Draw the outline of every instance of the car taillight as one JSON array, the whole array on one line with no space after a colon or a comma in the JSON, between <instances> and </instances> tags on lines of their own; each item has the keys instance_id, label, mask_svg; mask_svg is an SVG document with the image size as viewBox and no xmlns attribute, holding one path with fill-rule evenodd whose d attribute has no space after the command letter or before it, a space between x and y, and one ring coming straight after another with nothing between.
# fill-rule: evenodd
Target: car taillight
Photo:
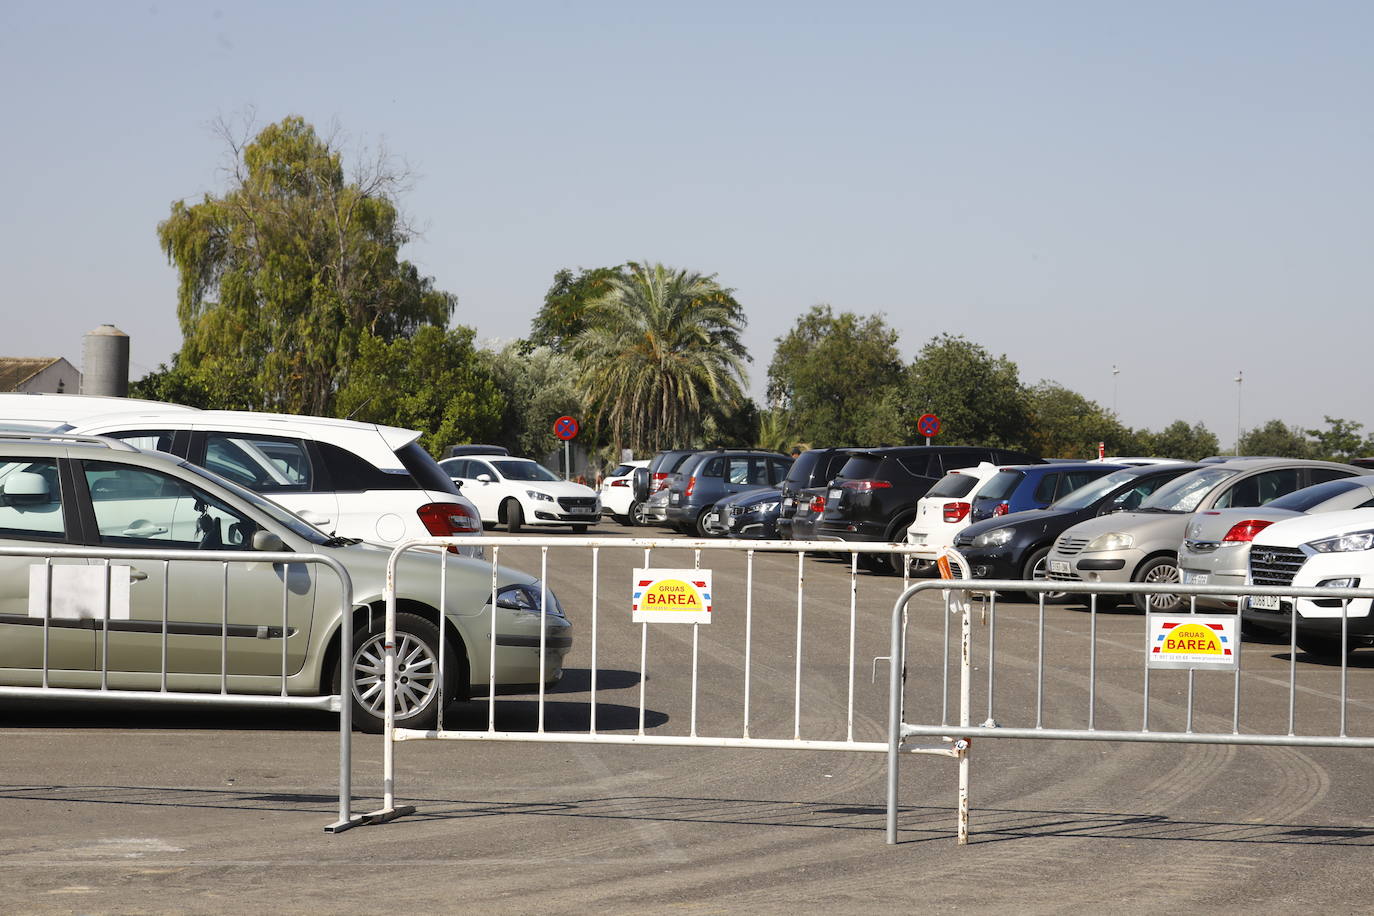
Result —
<instances>
[{"instance_id":1,"label":"car taillight","mask_svg":"<svg viewBox=\"0 0 1374 916\"><path fill-rule=\"evenodd\" d=\"M665 488L668 484L667 479L669 475L665 472L655 472L652 476L650 492L656 492Z\"/></svg>"},{"instance_id":2,"label":"car taillight","mask_svg":"<svg viewBox=\"0 0 1374 916\"><path fill-rule=\"evenodd\" d=\"M610 483L610 487L626 487L630 485L630 480L626 478L612 480Z\"/></svg>"},{"instance_id":3,"label":"car taillight","mask_svg":"<svg viewBox=\"0 0 1374 916\"><path fill-rule=\"evenodd\" d=\"M968 515L971 510L971 502L953 502L945 503L943 507L943 513L944 521L948 523L956 523L961 521Z\"/></svg>"},{"instance_id":4,"label":"car taillight","mask_svg":"<svg viewBox=\"0 0 1374 916\"><path fill-rule=\"evenodd\" d=\"M858 492L868 492L878 489L892 488L891 482L884 480L850 480L842 484L843 488Z\"/></svg>"},{"instance_id":5,"label":"car taillight","mask_svg":"<svg viewBox=\"0 0 1374 916\"><path fill-rule=\"evenodd\" d=\"M823 512L826 504L826 500L824 496L816 495L818 496L813 497L810 503L810 511L814 514L818 514Z\"/></svg>"},{"instance_id":6,"label":"car taillight","mask_svg":"<svg viewBox=\"0 0 1374 916\"><path fill-rule=\"evenodd\" d=\"M689 479L685 492L685 497L690 497L693 491L696 477L693 474Z\"/></svg>"},{"instance_id":7,"label":"car taillight","mask_svg":"<svg viewBox=\"0 0 1374 916\"><path fill-rule=\"evenodd\" d=\"M1252 519L1239 522L1232 527L1223 538L1223 542L1251 542L1256 534L1270 525L1272 521Z\"/></svg>"},{"instance_id":8,"label":"car taillight","mask_svg":"<svg viewBox=\"0 0 1374 916\"><path fill-rule=\"evenodd\" d=\"M417 513L428 533L436 537L443 537L479 533L483 530L480 520L465 506L455 503L432 503L419 507Z\"/></svg>"},{"instance_id":9,"label":"car taillight","mask_svg":"<svg viewBox=\"0 0 1374 916\"><path fill-rule=\"evenodd\" d=\"M992 511L992 516L995 517L1006 516L1009 512L1009 502L1004 501L997 504Z\"/></svg>"}]
</instances>

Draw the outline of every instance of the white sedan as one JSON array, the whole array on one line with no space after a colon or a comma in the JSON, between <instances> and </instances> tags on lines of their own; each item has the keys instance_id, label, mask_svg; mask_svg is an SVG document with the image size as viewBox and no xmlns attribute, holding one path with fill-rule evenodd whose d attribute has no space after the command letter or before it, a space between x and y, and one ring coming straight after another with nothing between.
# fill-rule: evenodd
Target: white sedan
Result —
<instances>
[{"instance_id":1,"label":"white sedan","mask_svg":"<svg viewBox=\"0 0 1374 916\"><path fill-rule=\"evenodd\" d=\"M530 459L499 456L471 456L446 459L439 464L451 478L460 484L462 494L476 505L484 525L504 525L513 534L528 526L571 526L576 533L583 533L600 517L601 507L596 491L584 485L564 480L544 466Z\"/></svg>"}]
</instances>

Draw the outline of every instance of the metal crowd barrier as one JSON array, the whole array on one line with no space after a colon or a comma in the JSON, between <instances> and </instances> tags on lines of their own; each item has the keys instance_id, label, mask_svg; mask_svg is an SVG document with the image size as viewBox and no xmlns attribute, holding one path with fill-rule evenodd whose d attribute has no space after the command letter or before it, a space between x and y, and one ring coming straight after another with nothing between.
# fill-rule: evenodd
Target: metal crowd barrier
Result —
<instances>
[{"instance_id":1,"label":"metal crowd barrier","mask_svg":"<svg viewBox=\"0 0 1374 916\"><path fill-rule=\"evenodd\" d=\"M1374 748L1374 736L1353 736L1347 733L1350 700L1347 651L1340 654L1340 689L1334 727L1321 726L1300 735L1298 716L1297 613L1291 615L1288 646L1289 654L1286 717L1280 714L1281 731L1263 729L1273 721L1272 705L1261 707L1259 718L1268 719L1259 731L1243 731L1242 712L1245 651L1241 648L1240 619L1234 612L1197 611L1197 596L1262 596L1340 599L1341 647L1349 648L1349 601L1374 597L1374 588L1312 588L1125 583L1117 584L962 579L922 581L907 588L894 604L891 620L893 672L889 696L890 727L886 837L889 844L897 843L897 803L900 753L909 737L950 736L966 741L965 748L985 739L1062 740L1315 747ZM1186 609L1162 617L1230 616L1236 619L1233 669L1205 672L1206 678L1231 678L1229 718L1197 709L1198 669L1187 668L1182 729L1151 729L1151 681L1149 617L1137 615L1143 626L1139 659L1128 670L1099 665L1098 597L1141 594L1179 595L1187 599ZM1045 594L1060 593L1088 596L1087 701L1070 726L1046 726ZM903 715L904 692L913 671L897 676L896 663L907 654L902 625L912 599L935 589L945 594L945 629L939 721L906 722ZM1034 666L1034 699L1028 721L1016 721L1016 712L997 702L997 628L999 591L1035 595L1036 652ZM1129 679L1139 677L1141 720L1139 729L1098 727L1098 690L1107 675L1120 675L1113 688L1129 687ZM986 630L986 719L980 724L972 723L973 657L973 616L978 615ZM969 784L971 753L960 756L957 842L967 844L970 824ZM949 679L951 653L950 620L959 620L958 655L959 721L950 722Z\"/></svg>"},{"instance_id":2,"label":"metal crowd barrier","mask_svg":"<svg viewBox=\"0 0 1374 916\"><path fill-rule=\"evenodd\" d=\"M493 566L491 606L496 604L495 568L508 550L533 547L541 550L539 576L557 594L559 584L548 577L549 550L590 550L591 607L575 617L574 651L590 655L589 727L584 731L554 731L546 729L546 691L542 683L538 686L536 724L533 731L499 730L496 724L495 633L489 643L490 658L486 729L445 729L442 716L435 730L397 728L392 701L395 681L396 567L400 556L411 550L470 543L470 537L416 539L395 547L389 561L386 592L387 698L383 761L384 807L367 816L367 823L381 823L414 812L414 806L395 804L395 746L397 742L428 739L468 741L498 741L889 753L888 740L862 740L855 734L858 618L858 558L865 554L911 554L911 548L903 545L820 542L573 536L517 536L483 540ZM649 660L649 623L640 623L638 726L632 730L607 731L598 727L598 679L604 608L600 561L602 551L643 550L643 568L652 568L654 551L691 551L694 568L701 567L703 553L727 551L745 554L743 609L744 618L742 727L738 733L702 734L698 721L700 624L692 624L689 722L686 735L661 734L646 726L646 673ZM805 590L806 560L818 553L847 554L849 572L847 697L843 733L803 737L802 708L804 667L802 659L808 607ZM757 701L754 691L755 556L770 553L791 553L797 556L790 738L762 738L750 732ZM926 745L905 744L901 751L959 758L966 742L953 738ZM614 586L621 621L627 617L624 606L629 584L628 578ZM874 718L884 722L880 691ZM540 636L540 671L547 651Z\"/></svg>"},{"instance_id":3,"label":"metal crowd barrier","mask_svg":"<svg viewBox=\"0 0 1374 916\"><path fill-rule=\"evenodd\" d=\"M27 557L44 562L46 583L46 599L42 623L40 682L37 686L0 685L0 698L60 699L101 702L150 702L222 707L269 707L318 710L339 713L339 787L338 820L324 827L327 832L341 832L359 824L362 819L351 814L351 762L352 706L338 695L312 696L289 695L287 641L283 635L278 694L235 693L231 688L228 648L229 629L234 623L229 613L229 568L236 564L307 564L331 569L340 581L340 619L352 622L353 592L350 574L337 560L327 555L252 551L160 550L44 546L0 548L0 557ZM120 689L110 687L111 571L115 561L154 561L162 570L161 618L149 632L160 633L160 668L158 689ZM218 600L221 610L218 631L205 633L219 640L218 692L169 690L169 636L174 625L171 610L177 598L168 587L170 564L183 561L222 564L221 590L219 596L198 594L194 600L205 602ZM86 622L96 632L99 664L90 671L99 678L98 687L53 687L50 651L53 622L53 572L55 559L84 559L101 561L106 573L103 614ZM288 633L289 575L282 575L282 634ZM353 625L341 626L341 659L352 658ZM62 669L69 679L74 669Z\"/></svg>"}]
</instances>

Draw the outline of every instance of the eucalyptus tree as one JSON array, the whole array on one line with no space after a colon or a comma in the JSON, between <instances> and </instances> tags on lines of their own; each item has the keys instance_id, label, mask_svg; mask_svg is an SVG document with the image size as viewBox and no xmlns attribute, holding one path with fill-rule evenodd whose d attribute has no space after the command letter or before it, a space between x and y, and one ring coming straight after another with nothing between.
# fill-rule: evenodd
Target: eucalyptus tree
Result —
<instances>
[{"instance_id":1,"label":"eucalyptus tree","mask_svg":"<svg viewBox=\"0 0 1374 916\"><path fill-rule=\"evenodd\" d=\"M621 276L610 277L608 292L587 304L584 327L571 348L579 366L579 390L591 413L617 449L625 445L639 452L699 441L704 417L714 410L742 403L747 352L739 339L746 320L731 291L720 286L714 277L666 267L631 263Z\"/></svg>"},{"instance_id":2,"label":"eucalyptus tree","mask_svg":"<svg viewBox=\"0 0 1374 916\"><path fill-rule=\"evenodd\" d=\"M232 391L236 406L314 414L328 413L366 334L386 342L410 336L423 326L445 327L457 302L397 255L410 236L395 201L406 179L381 156L365 160L351 175L345 172L342 150L299 117L289 117L260 131L250 142L238 141L225 124L220 131L232 154L231 185L222 196L206 194L199 203L173 202L169 217L158 226L159 242L178 274L177 311L184 342L173 369L212 391Z\"/></svg>"}]
</instances>

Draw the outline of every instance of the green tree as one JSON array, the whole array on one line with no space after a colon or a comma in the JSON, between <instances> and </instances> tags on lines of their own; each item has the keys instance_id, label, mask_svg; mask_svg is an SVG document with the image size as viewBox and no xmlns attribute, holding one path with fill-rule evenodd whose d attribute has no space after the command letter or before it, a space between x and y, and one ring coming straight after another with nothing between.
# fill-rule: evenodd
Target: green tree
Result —
<instances>
[{"instance_id":1,"label":"green tree","mask_svg":"<svg viewBox=\"0 0 1374 916\"><path fill-rule=\"evenodd\" d=\"M586 329L586 314L590 303L610 293L612 280L625 278L629 265L589 269L579 268L576 274L565 268L555 274L554 281L545 296L544 303L532 321L530 343L535 346L546 346L557 352L563 352L569 349L574 338Z\"/></svg>"},{"instance_id":2,"label":"green tree","mask_svg":"<svg viewBox=\"0 0 1374 916\"><path fill-rule=\"evenodd\" d=\"M170 216L157 227L160 244L178 274L178 316L184 340L177 364L215 393L225 387L252 408L325 415L332 411L336 391L345 382L364 335L387 341L409 336L425 325L445 326L456 302L397 254L411 236L399 215L395 198L403 179L379 156L350 178L345 175L342 152L297 116L265 127L250 143L237 142L227 128L221 130L235 160L230 188L221 196L206 195L200 203L173 202Z\"/></svg>"},{"instance_id":3,"label":"green tree","mask_svg":"<svg viewBox=\"0 0 1374 916\"><path fill-rule=\"evenodd\" d=\"M915 436L915 420L923 413L935 413L942 421L939 444L968 444L1028 448L1030 416L1027 392L1020 381L1018 367L1004 355L994 357L983 347L961 336L942 334L922 347L911 368L911 380L906 407L913 440Z\"/></svg>"},{"instance_id":4,"label":"green tree","mask_svg":"<svg viewBox=\"0 0 1374 916\"><path fill-rule=\"evenodd\" d=\"M503 397L504 405L498 429L490 441L508 447L513 454L540 459L562 444L552 432L554 423L560 416L569 415L582 419L584 432L579 436L579 443L595 445L595 424L586 422L587 414L576 388L576 366L570 356L547 347L531 347L527 341L514 341L498 351L482 351L482 356Z\"/></svg>"},{"instance_id":5,"label":"green tree","mask_svg":"<svg viewBox=\"0 0 1374 916\"><path fill-rule=\"evenodd\" d=\"M1027 407L1029 419L1028 446L1036 453L1044 456L1074 458L1096 458L1098 442L1103 443L1108 455L1128 455L1128 447L1135 445L1135 437L1108 411L1096 403L1050 380L1043 380L1027 391Z\"/></svg>"},{"instance_id":6,"label":"green tree","mask_svg":"<svg viewBox=\"0 0 1374 916\"><path fill-rule=\"evenodd\" d=\"M771 403L788 414L790 428L804 442L828 445L895 442L902 440L903 426L900 404L906 370L897 348L898 334L878 315L861 317L849 311L835 315L829 305L816 305L799 318L794 328L776 340L776 349L768 370L768 396Z\"/></svg>"},{"instance_id":7,"label":"green tree","mask_svg":"<svg viewBox=\"0 0 1374 916\"><path fill-rule=\"evenodd\" d=\"M1340 462L1346 462L1353 458L1369 454L1374 450L1374 442L1362 438L1359 434L1363 424L1323 415L1327 428L1323 430L1312 429L1306 430L1307 435L1313 437L1312 449L1313 457Z\"/></svg>"},{"instance_id":8,"label":"green tree","mask_svg":"<svg viewBox=\"0 0 1374 916\"><path fill-rule=\"evenodd\" d=\"M1139 434L1143 445L1141 452L1148 455L1194 460L1219 453L1220 447L1216 436L1200 422L1190 426L1183 420L1177 420L1158 433L1144 432Z\"/></svg>"},{"instance_id":9,"label":"green tree","mask_svg":"<svg viewBox=\"0 0 1374 916\"><path fill-rule=\"evenodd\" d=\"M596 412L613 448L628 446L642 454L667 445L679 445L697 440L713 403L723 411L743 404L744 364L749 357L739 337L745 323L744 312L731 293L710 276L654 265L631 264L625 276L611 279L609 292L588 305L585 330L574 340L573 353L579 365L578 388L588 408Z\"/></svg>"},{"instance_id":10,"label":"green tree","mask_svg":"<svg viewBox=\"0 0 1374 916\"><path fill-rule=\"evenodd\" d=\"M425 431L421 445L437 457L448 444L490 440L499 430L505 401L484 360L480 359L473 345L474 330L462 326L446 332L436 327L423 327L412 336L388 341L371 334L364 334L359 341L359 351L348 383L338 392L337 405L340 413L358 420Z\"/></svg>"},{"instance_id":11,"label":"green tree","mask_svg":"<svg viewBox=\"0 0 1374 916\"><path fill-rule=\"evenodd\" d=\"M1272 419L1262 426L1246 431L1242 436L1239 443L1239 453L1245 455L1297 458L1313 458L1313 444L1303 436L1302 431L1294 427L1290 427L1277 419Z\"/></svg>"}]
</instances>

